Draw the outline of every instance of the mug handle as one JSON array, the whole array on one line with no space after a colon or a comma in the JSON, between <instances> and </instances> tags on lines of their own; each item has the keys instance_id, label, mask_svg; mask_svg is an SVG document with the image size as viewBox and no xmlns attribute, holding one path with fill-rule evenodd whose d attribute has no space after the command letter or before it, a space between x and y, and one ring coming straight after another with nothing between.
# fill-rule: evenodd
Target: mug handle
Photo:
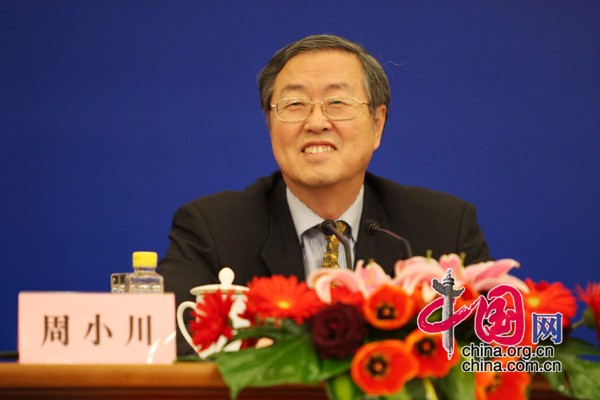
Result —
<instances>
[{"instance_id":1,"label":"mug handle","mask_svg":"<svg viewBox=\"0 0 600 400\"><path fill-rule=\"evenodd\" d=\"M191 336L188 331L184 318L184 313L186 309L196 309L196 303L191 301L184 301L178 306L176 315L177 319L177 323L180 331L187 342L198 355L199 348L194 344Z\"/></svg>"}]
</instances>

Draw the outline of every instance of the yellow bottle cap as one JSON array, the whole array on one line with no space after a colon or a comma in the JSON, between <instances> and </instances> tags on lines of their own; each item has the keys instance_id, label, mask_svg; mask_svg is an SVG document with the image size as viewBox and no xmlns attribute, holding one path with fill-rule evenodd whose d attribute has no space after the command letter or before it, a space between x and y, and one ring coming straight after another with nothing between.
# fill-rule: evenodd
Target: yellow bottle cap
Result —
<instances>
[{"instance_id":1,"label":"yellow bottle cap","mask_svg":"<svg viewBox=\"0 0 600 400\"><path fill-rule=\"evenodd\" d=\"M144 267L148 268L149 267L156 268L157 264L158 256L156 252L138 251L133 253L132 259L133 267Z\"/></svg>"}]
</instances>

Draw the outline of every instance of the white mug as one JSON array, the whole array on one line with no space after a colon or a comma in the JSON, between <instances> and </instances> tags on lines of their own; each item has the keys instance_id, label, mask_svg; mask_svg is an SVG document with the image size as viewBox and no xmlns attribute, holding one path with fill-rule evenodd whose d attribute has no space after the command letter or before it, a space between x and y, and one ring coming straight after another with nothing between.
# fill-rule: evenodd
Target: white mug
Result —
<instances>
[{"instance_id":1,"label":"white mug","mask_svg":"<svg viewBox=\"0 0 600 400\"><path fill-rule=\"evenodd\" d=\"M226 267L219 272L219 278L220 284L213 284L194 287L190 291L192 295L196 296L196 302L188 301L182 302L177 309L177 323L180 330L185 339L202 359L212 354L222 350L229 351L236 351L240 349L241 341L235 341L225 346L227 340L223 335L219 339L209 347L201 351L199 346L195 345L185 323L184 316L185 309L196 309L196 303L202 302L204 294L211 293L221 290L224 296L229 292L233 290L233 297L234 301L229 314L234 329L236 329L249 326L249 321L242 319L237 315L244 312L246 306L245 301L248 288L244 286L232 285L234 278L234 273L230 268Z\"/></svg>"}]
</instances>

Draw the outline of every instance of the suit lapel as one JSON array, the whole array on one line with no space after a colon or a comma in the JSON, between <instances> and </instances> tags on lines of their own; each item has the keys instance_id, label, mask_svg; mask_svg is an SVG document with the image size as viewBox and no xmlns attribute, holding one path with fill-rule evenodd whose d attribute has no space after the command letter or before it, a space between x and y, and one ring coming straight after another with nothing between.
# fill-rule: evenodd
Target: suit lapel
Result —
<instances>
[{"instance_id":1,"label":"suit lapel","mask_svg":"<svg viewBox=\"0 0 600 400\"><path fill-rule=\"evenodd\" d=\"M276 183L274 188L268 199L269 215L269 231L267 239L261 255L265 263L271 274L294 275L301 281L305 280L305 272L303 262L303 256L301 246L295 230L285 193L285 185L282 179Z\"/></svg>"},{"instance_id":2,"label":"suit lapel","mask_svg":"<svg viewBox=\"0 0 600 400\"><path fill-rule=\"evenodd\" d=\"M357 241L356 258L358 260L362 259L366 262L372 259L384 268L387 274L394 276L394 264L400 259L405 258L403 245L382 234L368 235L364 221L371 219L377 221L382 228L390 229L389 223L383 205L373 189L365 182L365 194L361 219L361 225Z\"/></svg>"}]
</instances>

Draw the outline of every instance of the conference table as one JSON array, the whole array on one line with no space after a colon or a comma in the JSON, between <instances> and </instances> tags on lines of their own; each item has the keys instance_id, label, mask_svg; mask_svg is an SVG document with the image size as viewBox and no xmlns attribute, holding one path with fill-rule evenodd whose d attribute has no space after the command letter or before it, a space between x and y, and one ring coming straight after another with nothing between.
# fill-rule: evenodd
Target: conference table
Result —
<instances>
[{"instance_id":1,"label":"conference table","mask_svg":"<svg viewBox=\"0 0 600 400\"><path fill-rule=\"evenodd\" d=\"M181 399L217 399L230 400L229 392L215 364L210 362L179 362L171 365L53 365L6 363L0 363L0 399ZM239 396L239 400L283 400L287 399L312 400L327 399L322 386L285 385L277 387L244 389ZM566 399L551 391L547 382L540 378L533 379L531 399L540 400Z\"/></svg>"}]
</instances>

